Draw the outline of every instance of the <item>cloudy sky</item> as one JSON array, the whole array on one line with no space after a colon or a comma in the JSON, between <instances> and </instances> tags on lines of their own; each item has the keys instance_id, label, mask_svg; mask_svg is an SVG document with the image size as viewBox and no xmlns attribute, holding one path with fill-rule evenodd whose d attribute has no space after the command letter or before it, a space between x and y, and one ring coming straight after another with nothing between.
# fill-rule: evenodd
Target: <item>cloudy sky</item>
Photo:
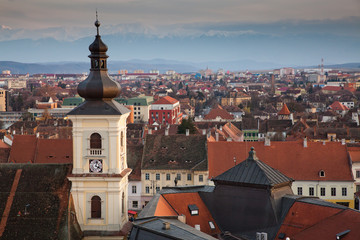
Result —
<instances>
[{"instance_id":1,"label":"cloudy sky","mask_svg":"<svg viewBox=\"0 0 360 240\"><path fill-rule=\"evenodd\" d=\"M355 43L360 37L360 0L100 0L1 0L0 7L0 42L7 42L22 39L29 39L38 40L44 38L53 38L59 41L74 41L86 37L94 35L93 25L96 8L99 14L99 19L102 24L101 30L103 35L136 33L158 38L171 37L180 37L219 36L226 38L237 36L249 35L281 37L298 36L302 37L311 44L311 34L320 34L329 35L329 38L338 37L348 38ZM359 50L348 47L347 51L359 54ZM347 60L356 61L356 54ZM63 59L47 59L51 61L61 60ZM328 51L337 44L329 46ZM346 61L345 52L342 61ZM4 60L8 56L3 56L0 60ZM167 56L161 55L154 58ZM136 58L142 58L139 54Z\"/></svg>"}]
</instances>

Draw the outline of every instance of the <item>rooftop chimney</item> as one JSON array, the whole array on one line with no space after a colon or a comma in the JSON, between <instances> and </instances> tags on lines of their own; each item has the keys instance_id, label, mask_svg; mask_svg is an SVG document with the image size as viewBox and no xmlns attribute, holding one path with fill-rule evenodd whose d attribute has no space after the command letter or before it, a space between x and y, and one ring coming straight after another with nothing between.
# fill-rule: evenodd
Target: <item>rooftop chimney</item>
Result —
<instances>
[{"instance_id":1,"label":"rooftop chimney","mask_svg":"<svg viewBox=\"0 0 360 240\"><path fill-rule=\"evenodd\" d=\"M170 223L168 222L163 222L163 229L165 230L169 230L170 228Z\"/></svg>"},{"instance_id":2,"label":"rooftop chimney","mask_svg":"<svg viewBox=\"0 0 360 240\"><path fill-rule=\"evenodd\" d=\"M165 136L168 136L169 134L169 129L165 129Z\"/></svg>"},{"instance_id":3,"label":"rooftop chimney","mask_svg":"<svg viewBox=\"0 0 360 240\"><path fill-rule=\"evenodd\" d=\"M271 146L270 138L269 137L265 137L264 147L265 146Z\"/></svg>"},{"instance_id":4,"label":"rooftop chimney","mask_svg":"<svg viewBox=\"0 0 360 240\"><path fill-rule=\"evenodd\" d=\"M341 141L342 145L345 145L346 144L346 140L343 138Z\"/></svg>"},{"instance_id":5,"label":"rooftop chimney","mask_svg":"<svg viewBox=\"0 0 360 240\"><path fill-rule=\"evenodd\" d=\"M206 129L202 129L202 135L206 135Z\"/></svg>"},{"instance_id":6,"label":"rooftop chimney","mask_svg":"<svg viewBox=\"0 0 360 240\"><path fill-rule=\"evenodd\" d=\"M186 136L189 136L189 129L186 129Z\"/></svg>"},{"instance_id":7,"label":"rooftop chimney","mask_svg":"<svg viewBox=\"0 0 360 240\"><path fill-rule=\"evenodd\" d=\"M222 126L221 125L219 129L220 129L221 132L222 130Z\"/></svg>"},{"instance_id":8,"label":"rooftop chimney","mask_svg":"<svg viewBox=\"0 0 360 240\"><path fill-rule=\"evenodd\" d=\"M218 143L219 139L219 133L217 132L215 134L216 140Z\"/></svg>"},{"instance_id":9,"label":"rooftop chimney","mask_svg":"<svg viewBox=\"0 0 360 240\"><path fill-rule=\"evenodd\" d=\"M303 147L306 148L307 148L307 138L305 137L303 141Z\"/></svg>"},{"instance_id":10,"label":"rooftop chimney","mask_svg":"<svg viewBox=\"0 0 360 240\"><path fill-rule=\"evenodd\" d=\"M149 128L148 130L148 134L152 134L152 129Z\"/></svg>"},{"instance_id":11,"label":"rooftop chimney","mask_svg":"<svg viewBox=\"0 0 360 240\"><path fill-rule=\"evenodd\" d=\"M182 214L178 216L178 220L183 223L186 224L186 216L183 214Z\"/></svg>"}]
</instances>

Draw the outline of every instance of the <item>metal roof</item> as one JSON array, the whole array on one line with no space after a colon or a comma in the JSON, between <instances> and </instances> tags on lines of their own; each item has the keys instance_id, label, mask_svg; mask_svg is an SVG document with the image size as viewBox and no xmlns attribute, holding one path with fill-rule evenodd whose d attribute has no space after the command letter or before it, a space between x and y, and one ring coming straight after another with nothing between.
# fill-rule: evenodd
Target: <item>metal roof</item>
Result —
<instances>
[{"instance_id":1,"label":"metal roof","mask_svg":"<svg viewBox=\"0 0 360 240\"><path fill-rule=\"evenodd\" d=\"M94 101L86 101L68 113L68 115L122 115L127 113L131 111L124 106L113 100L96 100Z\"/></svg>"},{"instance_id":2,"label":"metal roof","mask_svg":"<svg viewBox=\"0 0 360 240\"><path fill-rule=\"evenodd\" d=\"M249 153L249 157L244 161L218 176L213 179L214 182L220 181L222 182L251 185L268 186L273 187L277 185L285 183L289 183L294 180L286 176L279 171L271 167L258 159L254 150L252 147Z\"/></svg>"}]
</instances>

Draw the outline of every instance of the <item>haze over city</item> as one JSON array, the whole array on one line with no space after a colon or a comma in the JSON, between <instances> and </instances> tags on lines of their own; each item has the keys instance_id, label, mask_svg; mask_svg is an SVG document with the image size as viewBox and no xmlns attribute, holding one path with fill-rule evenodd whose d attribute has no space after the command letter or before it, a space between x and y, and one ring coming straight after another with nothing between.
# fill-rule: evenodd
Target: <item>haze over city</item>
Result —
<instances>
[{"instance_id":1,"label":"haze over city","mask_svg":"<svg viewBox=\"0 0 360 240\"><path fill-rule=\"evenodd\" d=\"M93 27L96 9L98 10L102 36L111 50L109 61L137 59L149 60L158 58L186 62L200 62L249 60L266 63L270 66L302 66L317 65L323 57L326 64L356 62L360 61L360 49L357 45L360 41L360 3L356 0L334 1L286 1L282 0L274 1L169 1L160 0L154 1L115 1L111 0L101 1L45 1L41 0L27 1L8 0L2 3L0 11L0 41L1 61L36 62L49 62L72 61L87 62L87 48L82 47L94 36Z\"/></svg>"}]
</instances>

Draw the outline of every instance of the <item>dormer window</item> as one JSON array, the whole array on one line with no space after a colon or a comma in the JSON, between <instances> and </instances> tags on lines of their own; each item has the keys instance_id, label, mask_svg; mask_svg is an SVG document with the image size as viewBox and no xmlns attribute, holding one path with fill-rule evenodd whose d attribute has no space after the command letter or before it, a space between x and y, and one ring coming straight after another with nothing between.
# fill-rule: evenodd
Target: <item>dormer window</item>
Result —
<instances>
[{"instance_id":1,"label":"dormer window","mask_svg":"<svg viewBox=\"0 0 360 240\"><path fill-rule=\"evenodd\" d=\"M320 178L321 177L325 177L325 171L324 170L320 170L319 173Z\"/></svg>"},{"instance_id":2,"label":"dormer window","mask_svg":"<svg viewBox=\"0 0 360 240\"><path fill-rule=\"evenodd\" d=\"M190 212L191 216L198 215L199 215L199 211L198 207L194 204L192 205L188 205L188 208Z\"/></svg>"}]
</instances>

